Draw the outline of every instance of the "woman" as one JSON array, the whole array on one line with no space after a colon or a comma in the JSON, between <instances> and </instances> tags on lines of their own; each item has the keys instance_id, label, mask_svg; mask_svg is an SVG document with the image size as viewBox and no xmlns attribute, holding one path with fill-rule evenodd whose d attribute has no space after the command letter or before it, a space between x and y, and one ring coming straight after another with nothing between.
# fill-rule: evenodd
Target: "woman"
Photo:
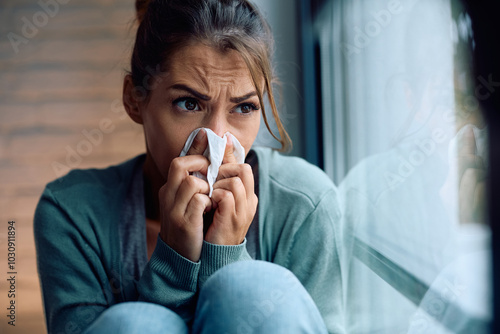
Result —
<instances>
[{"instance_id":1,"label":"woman","mask_svg":"<svg viewBox=\"0 0 500 334\"><path fill-rule=\"evenodd\" d=\"M272 39L268 26L254 6L244 0L157 0L150 3L139 26L131 64L131 73L125 77L123 92L124 106L132 120L144 126L147 153L119 165L102 170L76 170L47 186L35 214L35 233L40 277L49 332L92 332L244 333L343 332L343 310L340 262L339 213L335 187L320 170L297 158L284 157L270 149L252 148L262 116L268 125L262 97L267 94L279 132L283 150L288 146L288 137L279 119L272 93L271 53ZM192 173L206 174L210 163L204 155L208 134L212 132L221 137L228 132L243 146L246 164L237 163L234 140L228 140L213 192L207 182ZM192 132L202 127L185 156L179 157L184 145Z\"/></svg>"}]
</instances>

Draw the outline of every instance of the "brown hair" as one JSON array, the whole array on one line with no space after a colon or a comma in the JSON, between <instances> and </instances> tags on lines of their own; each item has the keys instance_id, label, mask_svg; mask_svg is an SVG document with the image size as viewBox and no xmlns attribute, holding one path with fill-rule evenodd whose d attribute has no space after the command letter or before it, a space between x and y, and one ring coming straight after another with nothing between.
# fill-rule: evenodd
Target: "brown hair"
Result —
<instances>
[{"instance_id":1,"label":"brown hair","mask_svg":"<svg viewBox=\"0 0 500 334\"><path fill-rule=\"evenodd\" d=\"M136 10L136 14L137 20L140 24L142 22L148 7L150 1L148 0L136 0L135 6Z\"/></svg>"},{"instance_id":2,"label":"brown hair","mask_svg":"<svg viewBox=\"0 0 500 334\"><path fill-rule=\"evenodd\" d=\"M164 67L172 53L191 42L202 42L223 52L230 50L236 50L244 60L247 65L258 94L264 120L267 128L273 137L280 142L282 151L288 150L291 145L291 140L279 117L272 87L274 81L271 63L271 56L274 43L269 26L256 7L246 0L136 0L137 18L140 24L137 33L131 64L131 74L133 83L137 87L143 87L145 79L150 77L151 69L158 68L158 64ZM272 131L268 122L263 101L263 92L267 94L275 121L279 132L279 139ZM146 99L150 93L143 89ZM260 86L262 77L264 81L264 87Z\"/></svg>"}]
</instances>

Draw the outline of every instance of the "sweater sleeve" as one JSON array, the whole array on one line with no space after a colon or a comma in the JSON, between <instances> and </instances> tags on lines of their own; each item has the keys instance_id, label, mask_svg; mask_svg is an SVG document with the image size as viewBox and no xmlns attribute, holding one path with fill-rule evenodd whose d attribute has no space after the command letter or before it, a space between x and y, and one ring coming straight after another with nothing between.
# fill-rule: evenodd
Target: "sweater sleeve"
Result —
<instances>
[{"instance_id":1,"label":"sweater sleeve","mask_svg":"<svg viewBox=\"0 0 500 334\"><path fill-rule=\"evenodd\" d=\"M240 261L252 260L246 248L246 237L244 242L239 245L218 245L209 243L205 241L202 248L201 259L201 268L199 276L199 287L201 288L208 278L219 269L229 264Z\"/></svg>"},{"instance_id":2,"label":"sweater sleeve","mask_svg":"<svg viewBox=\"0 0 500 334\"><path fill-rule=\"evenodd\" d=\"M38 269L45 311L47 328L49 333L78 333L85 329L93 320L108 307L115 302L115 296L110 286L110 280L101 260L102 256L98 249L94 248L95 243L91 235L82 233L77 225L61 207L49 188L46 188L37 206L34 219L34 229Z\"/></svg>"},{"instance_id":3,"label":"sweater sleeve","mask_svg":"<svg viewBox=\"0 0 500 334\"><path fill-rule=\"evenodd\" d=\"M158 236L156 247L147 265L143 272L138 285L139 300L158 304L166 307L174 311L187 322L192 320L196 305L196 298L198 286L198 277L201 265L201 261L195 263L185 258L176 252L171 248Z\"/></svg>"},{"instance_id":4,"label":"sweater sleeve","mask_svg":"<svg viewBox=\"0 0 500 334\"><path fill-rule=\"evenodd\" d=\"M224 266L234 262L251 259L246 249L246 239L242 244L231 246L215 245L204 241L200 261L195 263L183 257L172 249L158 237L157 245L153 254L142 275L138 288L141 300L162 305L173 310L187 322L192 321L195 313L197 292L208 278L216 271Z\"/></svg>"},{"instance_id":5,"label":"sweater sleeve","mask_svg":"<svg viewBox=\"0 0 500 334\"><path fill-rule=\"evenodd\" d=\"M342 248L341 241L340 213L336 193L333 189L325 195L303 222L294 234L288 252L289 256L285 266L295 274L310 294L318 308L328 329L329 333L344 333L344 318L343 295L341 268L341 256L340 252Z\"/></svg>"}]
</instances>

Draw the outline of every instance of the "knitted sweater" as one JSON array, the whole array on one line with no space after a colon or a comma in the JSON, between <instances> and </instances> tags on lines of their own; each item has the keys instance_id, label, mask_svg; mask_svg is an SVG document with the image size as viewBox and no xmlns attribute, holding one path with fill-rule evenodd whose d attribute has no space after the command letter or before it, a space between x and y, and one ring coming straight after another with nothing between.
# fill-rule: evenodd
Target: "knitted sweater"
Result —
<instances>
[{"instance_id":1,"label":"knitted sweater","mask_svg":"<svg viewBox=\"0 0 500 334\"><path fill-rule=\"evenodd\" d=\"M116 303L139 300L160 304L173 310L187 321L192 319L196 303L197 292L209 276L223 266L236 261L251 260L244 243L236 246L223 246L204 243L200 260L195 263L179 255L159 238L155 249L139 280L124 270L118 239L121 213L127 192L133 179L132 175L138 158L104 169L75 170L63 177L48 184L36 209L34 227L38 266L47 323L48 333L80 333L105 310ZM267 148L254 148L258 158L259 174L259 252L257 259L272 262L287 268L293 272L311 295L331 333L343 332L344 324L342 283L340 259L341 243L340 213L335 186L321 170L299 158L287 157Z\"/></svg>"}]
</instances>

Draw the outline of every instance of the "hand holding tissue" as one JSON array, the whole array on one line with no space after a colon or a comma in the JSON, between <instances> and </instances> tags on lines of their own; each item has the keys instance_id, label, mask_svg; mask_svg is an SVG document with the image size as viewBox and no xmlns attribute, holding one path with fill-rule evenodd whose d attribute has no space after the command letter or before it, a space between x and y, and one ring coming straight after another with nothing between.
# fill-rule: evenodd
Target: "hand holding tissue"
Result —
<instances>
[{"instance_id":1,"label":"hand holding tissue","mask_svg":"<svg viewBox=\"0 0 500 334\"><path fill-rule=\"evenodd\" d=\"M208 144L203 154L210 162L206 177L202 174L198 172L193 173L193 175L208 182L210 188L209 197L212 197L213 185L217 179L220 167L223 161L225 151L228 138L230 135L233 145L233 153L236 159L237 163L243 163L245 158L245 150L235 136L228 132L226 132L221 138L210 129L206 128L198 128L191 133L188 138L180 155L180 157L185 156L191 147L196 136L201 129L205 130L207 137Z\"/></svg>"}]
</instances>

